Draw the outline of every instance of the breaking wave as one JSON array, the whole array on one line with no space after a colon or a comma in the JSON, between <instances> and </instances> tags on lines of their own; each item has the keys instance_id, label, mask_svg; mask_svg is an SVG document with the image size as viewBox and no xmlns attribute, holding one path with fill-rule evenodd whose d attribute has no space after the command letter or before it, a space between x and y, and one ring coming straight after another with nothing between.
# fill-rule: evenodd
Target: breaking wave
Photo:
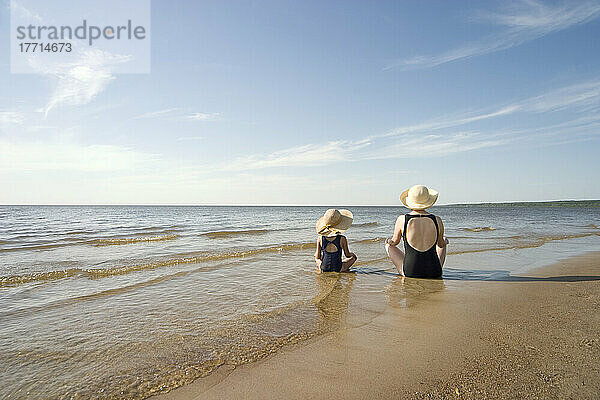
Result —
<instances>
[{"instance_id":1,"label":"breaking wave","mask_svg":"<svg viewBox=\"0 0 600 400\"><path fill-rule=\"evenodd\" d=\"M87 242L87 243L98 246L123 245L142 242L152 242L168 240L173 240L177 239L180 235L171 234L167 235L153 236L149 236L130 238L112 238L94 239Z\"/></svg>"},{"instance_id":2,"label":"breaking wave","mask_svg":"<svg viewBox=\"0 0 600 400\"><path fill-rule=\"evenodd\" d=\"M258 235L266 233L270 231L263 229L254 229L252 230L242 230L218 231L203 233L202 236L206 236L213 239L224 238L228 238L237 236L250 235Z\"/></svg>"},{"instance_id":3,"label":"breaking wave","mask_svg":"<svg viewBox=\"0 0 600 400\"><path fill-rule=\"evenodd\" d=\"M495 231L496 229L496 228L489 226L485 226L487 227L479 227L467 228L463 228L461 229L465 231L476 232L491 231Z\"/></svg>"},{"instance_id":4,"label":"breaking wave","mask_svg":"<svg viewBox=\"0 0 600 400\"><path fill-rule=\"evenodd\" d=\"M377 222L365 222L367 223L361 223L351 225L354 227L368 227L377 226L380 224Z\"/></svg>"}]
</instances>

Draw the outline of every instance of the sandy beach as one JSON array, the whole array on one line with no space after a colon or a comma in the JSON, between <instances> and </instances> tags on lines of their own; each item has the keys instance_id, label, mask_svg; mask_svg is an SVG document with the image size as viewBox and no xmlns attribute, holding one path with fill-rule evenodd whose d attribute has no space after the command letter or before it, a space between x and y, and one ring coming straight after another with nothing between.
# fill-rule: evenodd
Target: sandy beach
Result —
<instances>
[{"instance_id":1,"label":"sandy beach","mask_svg":"<svg viewBox=\"0 0 600 400\"><path fill-rule=\"evenodd\" d=\"M289 347L261 361L237 367L225 365L207 377L198 379L191 384L153 398L160 400L252 398L257 399L301 398L372 399L406 398L473 399L491 398L514 399L564 398L581 399L597 399L600 395L600 339L597 328L600 324L600 270L598 266L599 252L577 256L505 281L464 281L457 290L426 291L408 305L395 302L393 293L388 293L388 304L383 312L366 324L345 329Z\"/></svg>"}]
</instances>

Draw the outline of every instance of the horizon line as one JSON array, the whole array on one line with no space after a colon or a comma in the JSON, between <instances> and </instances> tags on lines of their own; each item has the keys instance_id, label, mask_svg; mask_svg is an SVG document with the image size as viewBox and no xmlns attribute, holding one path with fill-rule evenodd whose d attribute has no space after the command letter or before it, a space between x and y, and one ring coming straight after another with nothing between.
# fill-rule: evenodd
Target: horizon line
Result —
<instances>
[{"instance_id":1,"label":"horizon line","mask_svg":"<svg viewBox=\"0 0 600 400\"><path fill-rule=\"evenodd\" d=\"M151 204L129 203L107 204L98 203L88 204L71 204L59 203L37 204L8 204L0 203L0 207L13 207L24 206L28 207L37 206L74 206L72 207L94 206L101 207L105 206L122 207L130 206L147 207L330 207L332 204L286 204L282 203L278 204L236 204L232 203L226 204L211 203L205 204ZM600 201L600 199L560 199L558 200L533 200L511 201L475 202L446 203L434 205L433 207L473 205L502 204L545 203L572 202ZM406 208L403 204L366 204L342 205L345 207L401 207Z\"/></svg>"}]
</instances>

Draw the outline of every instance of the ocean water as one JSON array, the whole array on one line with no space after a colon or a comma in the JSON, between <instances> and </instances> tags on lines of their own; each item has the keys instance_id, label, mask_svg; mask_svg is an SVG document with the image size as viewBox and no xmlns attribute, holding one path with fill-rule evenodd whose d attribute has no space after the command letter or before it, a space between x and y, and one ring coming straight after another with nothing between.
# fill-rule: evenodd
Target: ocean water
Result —
<instances>
[{"instance_id":1,"label":"ocean water","mask_svg":"<svg viewBox=\"0 0 600 400\"><path fill-rule=\"evenodd\" d=\"M407 211L400 207L350 207L356 219L347 234L350 249L360 257L352 274L315 274L313 257L316 239L314 223L327 207L239 207L53 206L0 206L0 399L141 398L191 382L225 364L237 365L255 361L288 345L341 328L367 323L389 307L404 308L425 300L427 293L444 290L459 290L466 280L511 280L530 269L573 255L600 248L600 201L527 203L439 206L430 210L443 218L450 244L443 280L399 279L384 252L383 241L391 236L396 217Z\"/></svg>"}]
</instances>

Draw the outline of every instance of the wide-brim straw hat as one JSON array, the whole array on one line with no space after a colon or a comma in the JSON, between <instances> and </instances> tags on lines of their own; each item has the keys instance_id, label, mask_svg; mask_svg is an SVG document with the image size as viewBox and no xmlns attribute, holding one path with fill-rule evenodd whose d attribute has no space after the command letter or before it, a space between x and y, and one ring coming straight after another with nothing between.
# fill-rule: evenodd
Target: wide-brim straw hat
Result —
<instances>
[{"instance_id":1,"label":"wide-brim straw hat","mask_svg":"<svg viewBox=\"0 0 600 400\"><path fill-rule=\"evenodd\" d=\"M339 234L349 229L353 221L353 215L351 211L343 209L328 209L322 217L317 220L316 226L316 230L319 235L327 236L331 236Z\"/></svg>"},{"instance_id":2,"label":"wide-brim straw hat","mask_svg":"<svg viewBox=\"0 0 600 400\"><path fill-rule=\"evenodd\" d=\"M439 193L436 190L430 189L423 185L416 185L405 191L400 195L400 199L405 206L413 210L424 210L430 207L437 201Z\"/></svg>"}]
</instances>

